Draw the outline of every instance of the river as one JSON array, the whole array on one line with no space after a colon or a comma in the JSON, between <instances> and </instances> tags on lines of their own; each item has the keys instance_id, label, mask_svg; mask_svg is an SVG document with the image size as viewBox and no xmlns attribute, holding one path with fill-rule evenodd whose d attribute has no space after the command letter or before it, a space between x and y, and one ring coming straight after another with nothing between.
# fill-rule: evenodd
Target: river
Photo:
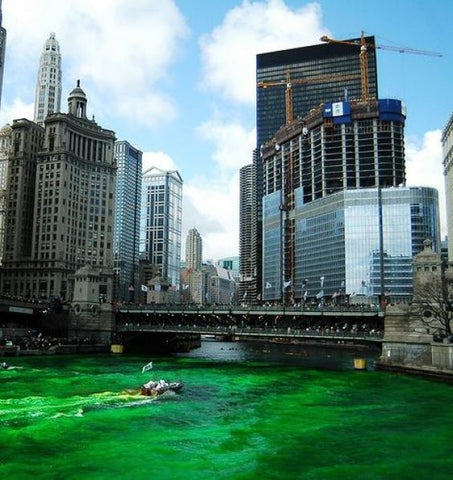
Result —
<instances>
[{"instance_id":1,"label":"river","mask_svg":"<svg viewBox=\"0 0 453 480\"><path fill-rule=\"evenodd\" d=\"M354 371L352 351L250 343L202 342L202 347L189 353L159 358L125 355L8 357L11 368L0 372L0 478L7 480L70 479L248 480L255 479L450 479L453 471L453 415L451 386L418 378L374 371L372 353L361 353L368 359L368 371ZM184 382L181 394L168 393L156 399L137 396L137 388L151 377ZM152 360L154 369L142 374L142 366Z\"/></svg>"}]
</instances>

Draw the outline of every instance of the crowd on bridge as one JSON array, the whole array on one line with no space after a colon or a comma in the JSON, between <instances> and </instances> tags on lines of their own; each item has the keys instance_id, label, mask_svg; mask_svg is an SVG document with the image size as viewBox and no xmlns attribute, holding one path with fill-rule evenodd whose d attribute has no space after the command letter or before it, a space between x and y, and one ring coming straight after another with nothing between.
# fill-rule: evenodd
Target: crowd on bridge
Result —
<instances>
[{"instance_id":1,"label":"crowd on bridge","mask_svg":"<svg viewBox=\"0 0 453 480\"><path fill-rule=\"evenodd\" d=\"M265 333L286 331L286 333L296 333L300 334L304 332L308 335L359 335L380 337L383 333L383 320L379 318L371 318L366 321L336 320L329 321L324 319L316 320L289 315L278 315L274 316L258 315L198 315L182 314L156 315L144 314L130 315L125 314L117 316L117 324L126 327L127 329L153 327L169 328L173 327L180 328L189 328L193 330L223 330L228 329L232 331L237 330L260 330Z\"/></svg>"}]
</instances>

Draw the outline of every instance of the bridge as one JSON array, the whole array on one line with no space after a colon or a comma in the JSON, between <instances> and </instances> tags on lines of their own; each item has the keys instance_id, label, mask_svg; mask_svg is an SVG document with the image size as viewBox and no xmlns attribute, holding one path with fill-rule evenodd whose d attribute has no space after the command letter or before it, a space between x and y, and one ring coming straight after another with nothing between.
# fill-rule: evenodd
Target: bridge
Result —
<instances>
[{"instance_id":1,"label":"bridge","mask_svg":"<svg viewBox=\"0 0 453 480\"><path fill-rule=\"evenodd\" d=\"M284 341L293 340L326 343L381 344L384 331L384 311L376 306L363 305L351 306L303 306L291 307L279 305L275 306L235 306L215 305L211 306L165 305L129 305L116 307L116 329L118 333L129 334L141 334L150 333L190 335L209 335L218 338L239 339L268 339L276 341Z\"/></svg>"},{"instance_id":2,"label":"bridge","mask_svg":"<svg viewBox=\"0 0 453 480\"><path fill-rule=\"evenodd\" d=\"M117 305L114 309L115 320L112 333L128 336L145 336L149 334L159 334L174 336L182 336L211 335L217 338L240 339L268 339L272 341L306 341L326 343L381 344L384 331L384 310L375 305L304 305L292 306L278 305L248 306L222 305ZM61 328L65 322L65 317L58 313L58 305L46 302L27 302L22 300L1 297L0 302L0 326L11 321L30 327L49 326L53 318L54 328ZM69 314L69 304L59 308L64 313ZM90 329L96 329L96 319L92 317ZM84 332L89 335L89 329Z\"/></svg>"}]
</instances>

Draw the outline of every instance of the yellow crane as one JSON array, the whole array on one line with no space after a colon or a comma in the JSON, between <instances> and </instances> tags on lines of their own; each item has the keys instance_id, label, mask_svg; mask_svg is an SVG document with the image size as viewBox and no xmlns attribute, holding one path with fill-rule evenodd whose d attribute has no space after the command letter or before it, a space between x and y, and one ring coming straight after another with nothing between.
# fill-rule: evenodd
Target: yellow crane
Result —
<instances>
[{"instance_id":1,"label":"yellow crane","mask_svg":"<svg viewBox=\"0 0 453 480\"><path fill-rule=\"evenodd\" d=\"M260 81L256 84L258 88L265 88L278 86L279 87L286 87L285 93L286 125L292 122L294 116L293 111L292 86L296 85L314 83L319 83L331 81L341 81L359 78L357 74L347 74L343 75L335 74L336 75L331 74L305 78L291 79L290 72L291 71L287 70L285 79L272 81Z\"/></svg>"},{"instance_id":2,"label":"yellow crane","mask_svg":"<svg viewBox=\"0 0 453 480\"><path fill-rule=\"evenodd\" d=\"M427 55L439 57L442 57L442 54L435 52L390 46L367 43L363 31L361 33L360 42L356 41L336 40L325 35L321 37L321 41L333 44L339 44L360 47L360 59L361 81L362 100L369 100L369 88L368 65L367 52L368 48L381 49L396 51L400 53L409 53L423 55Z\"/></svg>"}]
</instances>

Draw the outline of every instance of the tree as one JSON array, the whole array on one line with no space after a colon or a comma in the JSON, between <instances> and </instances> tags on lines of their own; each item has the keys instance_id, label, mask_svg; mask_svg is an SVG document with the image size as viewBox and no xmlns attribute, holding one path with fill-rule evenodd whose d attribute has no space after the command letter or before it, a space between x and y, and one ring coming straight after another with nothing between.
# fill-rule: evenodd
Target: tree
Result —
<instances>
[{"instance_id":1,"label":"tree","mask_svg":"<svg viewBox=\"0 0 453 480\"><path fill-rule=\"evenodd\" d=\"M438 277L433 276L427 281L418 287L417 291L414 295L412 304L409 312L421 319L422 324L437 332L441 337L452 336L453 305L451 301L449 283L448 278L443 275Z\"/></svg>"}]
</instances>

